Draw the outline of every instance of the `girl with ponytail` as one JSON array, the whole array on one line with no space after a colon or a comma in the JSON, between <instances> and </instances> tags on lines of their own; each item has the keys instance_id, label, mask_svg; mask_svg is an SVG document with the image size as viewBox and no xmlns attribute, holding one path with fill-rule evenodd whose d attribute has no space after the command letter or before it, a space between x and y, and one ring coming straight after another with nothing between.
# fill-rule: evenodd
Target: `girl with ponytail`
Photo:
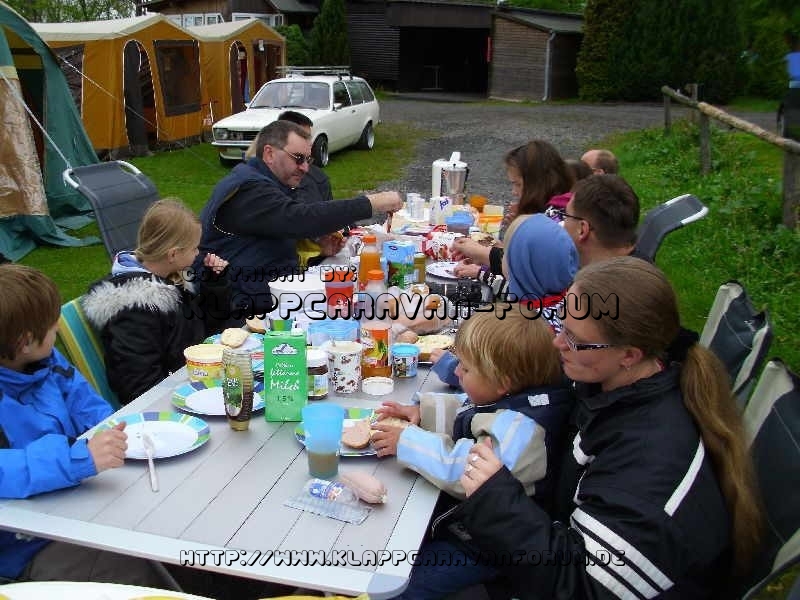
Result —
<instances>
[{"instance_id":1,"label":"girl with ponytail","mask_svg":"<svg viewBox=\"0 0 800 600\"><path fill-rule=\"evenodd\" d=\"M481 549L499 556L525 556L524 561L504 570L519 597L666 598L709 598L736 572L744 572L758 547L761 517L741 421L721 362L680 327L676 296L667 279L655 266L635 258L623 257L587 266L578 273L567 297L568 307L563 329L555 339L565 374L575 382L578 398L572 419L578 431L563 463L555 510L551 516L527 498L488 445L477 445L461 479L468 498L458 511L467 533Z\"/></svg>"}]
</instances>

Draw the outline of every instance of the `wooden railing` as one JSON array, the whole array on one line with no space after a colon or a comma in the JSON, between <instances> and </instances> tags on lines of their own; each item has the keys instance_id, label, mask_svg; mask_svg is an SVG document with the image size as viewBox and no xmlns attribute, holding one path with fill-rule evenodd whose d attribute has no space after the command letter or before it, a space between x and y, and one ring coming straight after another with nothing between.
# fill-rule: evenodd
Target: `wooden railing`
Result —
<instances>
[{"instance_id":1,"label":"wooden railing","mask_svg":"<svg viewBox=\"0 0 800 600\"><path fill-rule=\"evenodd\" d=\"M784 152L783 189L783 224L792 229L797 229L800 216L800 143L791 139L782 137L706 103L694 100L667 86L663 86L661 90L664 97L664 112L665 132L671 129L671 113L670 106L672 100L699 111L700 149L700 168L702 174L708 174L711 169L711 154L710 117L738 130L748 133L781 148Z\"/></svg>"}]
</instances>

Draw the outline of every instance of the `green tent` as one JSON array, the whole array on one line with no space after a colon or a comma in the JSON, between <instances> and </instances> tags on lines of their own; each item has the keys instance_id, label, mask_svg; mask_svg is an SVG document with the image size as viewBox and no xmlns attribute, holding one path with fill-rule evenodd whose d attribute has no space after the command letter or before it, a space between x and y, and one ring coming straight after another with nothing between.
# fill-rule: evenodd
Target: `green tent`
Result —
<instances>
[{"instance_id":1,"label":"green tent","mask_svg":"<svg viewBox=\"0 0 800 600\"><path fill-rule=\"evenodd\" d=\"M78 239L65 233L61 227L75 229L91 221L91 207L85 198L62 182L61 174L66 168L86 165L98 162L91 143L84 129L65 79L52 52L25 20L6 4L0 1L0 123L4 124L0 132L0 252L16 261L40 244L75 246L99 242L97 238Z\"/></svg>"}]
</instances>

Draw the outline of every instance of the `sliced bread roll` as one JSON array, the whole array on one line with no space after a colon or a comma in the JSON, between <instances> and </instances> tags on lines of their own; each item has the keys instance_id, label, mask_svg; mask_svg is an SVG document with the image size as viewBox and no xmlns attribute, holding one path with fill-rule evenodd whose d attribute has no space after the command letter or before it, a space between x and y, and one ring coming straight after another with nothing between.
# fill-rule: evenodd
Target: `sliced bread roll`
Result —
<instances>
[{"instance_id":1,"label":"sliced bread roll","mask_svg":"<svg viewBox=\"0 0 800 600\"><path fill-rule=\"evenodd\" d=\"M352 425L343 429L342 438L342 443L351 448L358 449L362 449L369 445L370 441L370 425L368 419L363 419L356 422Z\"/></svg>"}]
</instances>

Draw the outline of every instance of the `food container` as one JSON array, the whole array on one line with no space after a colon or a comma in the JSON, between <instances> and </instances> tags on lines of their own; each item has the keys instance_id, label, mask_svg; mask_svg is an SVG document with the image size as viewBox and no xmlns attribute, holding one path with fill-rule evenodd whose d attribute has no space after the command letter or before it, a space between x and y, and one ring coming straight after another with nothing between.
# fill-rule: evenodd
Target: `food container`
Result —
<instances>
[{"instance_id":1,"label":"food container","mask_svg":"<svg viewBox=\"0 0 800 600\"><path fill-rule=\"evenodd\" d=\"M221 344L199 344L185 348L184 353L186 361L188 375L190 382L201 382L208 387L220 387L223 374L223 365L222 361L223 351L225 347Z\"/></svg>"},{"instance_id":2,"label":"food container","mask_svg":"<svg viewBox=\"0 0 800 600\"><path fill-rule=\"evenodd\" d=\"M420 348L413 344L400 343L395 344L391 347L392 363L394 376L398 378L407 378L416 377L420 352Z\"/></svg>"},{"instance_id":3,"label":"food container","mask_svg":"<svg viewBox=\"0 0 800 600\"><path fill-rule=\"evenodd\" d=\"M389 377L383 377L378 376L374 377L369 377L362 380L362 392L371 395L385 395L393 392L394 388L394 381Z\"/></svg>"}]
</instances>

